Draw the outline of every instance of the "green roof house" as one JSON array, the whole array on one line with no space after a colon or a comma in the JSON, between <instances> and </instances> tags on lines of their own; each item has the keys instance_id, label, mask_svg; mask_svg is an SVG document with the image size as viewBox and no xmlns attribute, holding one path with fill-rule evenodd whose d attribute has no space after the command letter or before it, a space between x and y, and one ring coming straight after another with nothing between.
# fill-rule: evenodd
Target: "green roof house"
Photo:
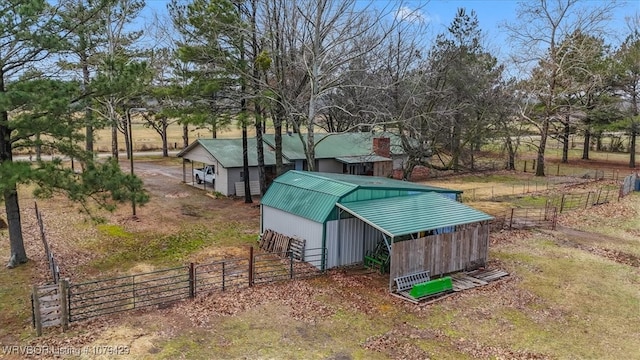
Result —
<instances>
[{"instance_id":1,"label":"green roof house","mask_svg":"<svg viewBox=\"0 0 640 360\"><path fill-rule=\"evenodd\" d=\"M315 170L320 172L341 173L358 175L391 176L393 169L401 169L405 159L399 136L392 133L352 132L345 133L318 133L314 135L315 145ZM308 170L307 162L303 146L303 140L306 144L307 138L306 134L302 134L302 141L299 134L289 134L282 135L283 156L289 160L294 170ZM263 137L266 144L275 150L275 135L266 133Z\"/></svg>"},{"instance_id":2,"label":"green roof house","mask_svg":"<svg viewBox=\"0 0 640 360\"><path fill-rule=\"evenodd\" d=\"M487 260L489 237L489 221L492 217L457 201L462 191L433 187L381 177L328 173L320 173L291 170L275 179L261 201L261 231L271 230L292 237L305 239L305 259L322 270L364 262L365 256L382 244L389 250L390 290L394 278L426 270L433 276L484 266Z\"/></svg>"},{"instance_id":3,"label":"green roof house","mask_svg":"<svg viewBox=\"0 0 640 360\"><path fill-rule=\"evenodd\" d=\"M315 169L320 172L353 174L358 175L391 176L394 169L402 169L406 157L403 153L399 137L391 133L356 132L350 133L315 134L315 156L316 160ZM212 184L203 183L202 187L217 191L227 196L244 196L244 182L242 139L217 139L198 139L176 155L183 158L183 181L196 183L192 170L207 165L214 167L215 179ZM286 169L307 170L308 168L302 142L298 134L286 134L282 136L283 162ZM266 133L263 137L264 146L265 172L268 185L275 176L275 135ZM249 138L248 143L249 178L252 195L259 195L256 138ZM306 142L306 134L302 140ZM189 164L191 169L186 168Z\"/></svg>"}]
</instances>

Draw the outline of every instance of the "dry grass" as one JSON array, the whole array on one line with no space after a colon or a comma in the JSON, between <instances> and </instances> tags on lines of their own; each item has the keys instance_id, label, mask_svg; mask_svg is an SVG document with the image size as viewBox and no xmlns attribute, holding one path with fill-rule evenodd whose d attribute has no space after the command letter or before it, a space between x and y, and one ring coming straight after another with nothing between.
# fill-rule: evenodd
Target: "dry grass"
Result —
<instances>
[{"instance_id":1,"label":"dry grass","mask_svg":"<svg viewBox=\"0 0 640 360\"><path fill-rule=\"evenodd\" d=\"M265 285L202 296L159 309L123 313L73 325L67 334L49 328L41 338L34 337L27 300L31 283L41 281L42 261L35 232L28 231L29 253L33 260L27 267L0 271L0 303L2 307L0 338L3 345L36 344L52 346L125 345L131 353L121 359L238 359L247 358L292 359L491 359L589 358L608 359L633 358L640 343L640 291L640 269L595 250L614 250L638 255L638 199L636 195L608 207L571 213L571 221L594 234L593 239L579 241L560 232L503 232L492 235L491 266L510 271L510 278L457 294L432 305L417 307L387 294L387 278L376 273L365 274L339 270L315 279ZM213 199L202 195L200 190L151 174L142 174L151 192L151 203L139 209L140 221L132 221L127 206L108 216L108 224L97 226L87 222L61 198L41 202L52 246L60 255L64 271L76 281L109 274L139 272L191 261L202 262L246 254L246 245L255 241L259 227L259 209L232 199ZM508 192L513 183L520 185L527 179L501 177L440 182L439 186L481 186ZM25 198L22 205L27 228L32 227L31 200ZM7 231L0 231L0 256L7 258ZM480 201L474 204L491 212L504 205ZM610 234L606 241L597 242L598 233ZM173 238L189 246L174 248ZM163 167L180 167L171 161L163 161Z\"/></svg>"}]
</instances>

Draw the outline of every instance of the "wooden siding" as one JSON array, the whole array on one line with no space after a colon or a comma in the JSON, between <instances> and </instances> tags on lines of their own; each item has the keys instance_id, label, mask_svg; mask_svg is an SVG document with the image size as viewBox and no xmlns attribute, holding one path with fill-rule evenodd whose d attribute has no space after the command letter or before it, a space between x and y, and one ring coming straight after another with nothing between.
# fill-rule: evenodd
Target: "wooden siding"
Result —
<instances>
[{"instance_id":1,"label":"wooden siding","mask_svg":"<svg viewBox=\"0 0 640 360\"><path fill-rule=\"evenodd\" d=\"M390 269L390 291L393 285L394 278L422 271L428 271L431 277L463 270L472 270L485 265L488 257L489 235L489 222L483 222L459 227L455 232L429 236L407 241L396 242L392 243L392 249Z\"/></svg>"}]
</instances>

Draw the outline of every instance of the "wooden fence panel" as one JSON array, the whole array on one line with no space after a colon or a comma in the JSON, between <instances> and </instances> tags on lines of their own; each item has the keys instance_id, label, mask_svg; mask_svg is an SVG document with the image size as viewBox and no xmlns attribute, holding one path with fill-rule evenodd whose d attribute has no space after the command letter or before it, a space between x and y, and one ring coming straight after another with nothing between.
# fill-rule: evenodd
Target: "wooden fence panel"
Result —
<instances>
[{"instance_id":1,"label":"wooden fence panel","mask_svg":"<svg viewBox=\"0 0 640 360\"><path fill-rule=\"evenodd\" d=\"M392 248L390 272L390 287L393 286L393 279L413 273L428 270L431 276L436 276L463 270L475 269L485 264L488 256L489 228L489 223L482 223L475 226L467 226L455 232L429 236L421 238L392 243Z\"/></svg>"}]
</instances>

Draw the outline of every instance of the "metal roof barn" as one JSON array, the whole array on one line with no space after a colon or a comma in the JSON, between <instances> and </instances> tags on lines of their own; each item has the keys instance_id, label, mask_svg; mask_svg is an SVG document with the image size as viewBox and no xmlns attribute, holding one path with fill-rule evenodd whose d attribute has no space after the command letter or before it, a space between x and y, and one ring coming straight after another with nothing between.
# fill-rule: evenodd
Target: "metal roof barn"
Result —
<instances>
[{"instance_id":1,"label":"metal roof barn","mask_svg":"<svg viewBox=\"0 0 640 360\"><path fill-rule=\"evenodd\" d=\"M395 275L432 269L452 271L460 270L486 262L488 239L488 222L493 217L458 202L461 191L428 186L386 178L327 173L314 173L291 170L275 179L262 199L261 208L261 231L269 229L290 236L305 239L307 251L321 249L323 254L322 270L340 266L351 265L364 262L364 257L382 243L388 248L391 256L390 272ZM468 242L468 244L448 244L461 250L454 254L450 265L435 267L433 256L438 256L439 252L419 259L415 255L406 254L394 262L394 244L411 240L425 239L429 236L448 236L455 233L458 242ZM469 240L458 234L458 230L476 228L468 234ZM465 248L474 253L463 254Z\"/></svg>"}]
</instances>

